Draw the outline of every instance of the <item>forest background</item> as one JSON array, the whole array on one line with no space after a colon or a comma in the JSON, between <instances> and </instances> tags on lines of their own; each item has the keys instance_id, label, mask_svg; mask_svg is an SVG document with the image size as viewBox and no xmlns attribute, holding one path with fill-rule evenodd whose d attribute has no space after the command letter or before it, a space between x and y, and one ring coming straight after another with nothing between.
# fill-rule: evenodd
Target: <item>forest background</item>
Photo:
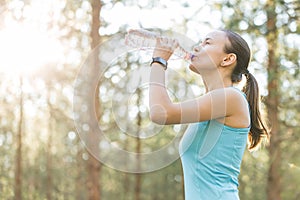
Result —
<instances>
[{"instance_id":1,"label":"forest background","mask_svg":"<svg viewBox=\"0 0 300 200\"><path fill-rule=\"evenodd\" d=\"M147 88L142 80L147 71L146 66L151 55L139 50L118 53L118 47L124 48L124 39L127 29L134 28L156 29L165 32L172 31L185 36L197 42L213 29L231 29L241 34L250 44L253 54L250 70L259 80L264 109L268 115L272 128L270 145L255 152L245 152L239 179L240 199L245 200L300 200L300 117L299 113L300 89L300 56L299 52L300 40L300 3L296 0L212 0L208 1L188 0L152 0L97 1L88 0L1 0L0 9L0 137L0 199L48 199L89 200L112 199L136 200L183 199L183 180L180 161L177 157L169 163L145 173L131 173L120 167L126 165L120 156L113 160L120 159L119 165L99 161L88 147L92 147L101 151L108 151L112 144L129 152L148 153L167 145L184 132L185 126L178 125L163 127L156 126L149 121L147 103ZM204 90L201 80L186 69L187 64L178 60L173 60L174 64L168 85L174 99L185 99L190 87L194 96L202 94ZM97 127L86 123L80 124L76 120L81 113L91 108L80 101L89 99L80 99L74 103L76 95L82 95L86 89L91 98L97 123L110 143L94 133ZM99 53L114 52L109 64L102 62ZM177 154L171 147L163 156L172 157ZM142 159L137 157L138 170L143 168ZM88 88L91 83L96 88ZM147 135L154 131L156 135ZM117 101L122 98L128 101ZM128 88L134 87L134 92Z\"/></svg>"}]
</instances>

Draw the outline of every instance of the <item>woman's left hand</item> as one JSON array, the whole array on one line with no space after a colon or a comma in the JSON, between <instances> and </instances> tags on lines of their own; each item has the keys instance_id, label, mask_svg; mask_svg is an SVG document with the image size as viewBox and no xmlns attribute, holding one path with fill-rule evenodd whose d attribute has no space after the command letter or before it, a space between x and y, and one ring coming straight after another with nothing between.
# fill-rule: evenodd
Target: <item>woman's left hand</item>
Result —
<instances>
[{"instance_id":1,"label":"woman's left hand","mask_svg":"<svg viewBox=\"0 0 300 200\"><path fill-rule=\"evenodd\" d=\"M167 61L170 58L174 51L179 45L178 41L175 39L164 37L158 37L156 41L156 46L153 53L153 57L160 57Z\"/></svg>"}]
</instances>

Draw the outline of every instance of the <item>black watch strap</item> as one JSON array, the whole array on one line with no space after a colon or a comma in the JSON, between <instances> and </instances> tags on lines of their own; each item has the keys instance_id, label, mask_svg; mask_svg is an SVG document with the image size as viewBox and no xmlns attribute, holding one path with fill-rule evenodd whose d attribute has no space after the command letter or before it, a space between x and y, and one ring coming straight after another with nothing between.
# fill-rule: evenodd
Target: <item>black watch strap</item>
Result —
<instances>
[{"instance_id":1,"label":"black watch strap","mask_svg":"<svg viewBox=\"0 0 300 200\"><path fill-rule=\"evenodd\" d=\"M163 66L165 70L167 69L167 65L168 65L167 61L160 57L155 57L151 59L153 60L152 61L150 65L151 67L153 63L158 63Z\"/></svg>"}]
</instances>

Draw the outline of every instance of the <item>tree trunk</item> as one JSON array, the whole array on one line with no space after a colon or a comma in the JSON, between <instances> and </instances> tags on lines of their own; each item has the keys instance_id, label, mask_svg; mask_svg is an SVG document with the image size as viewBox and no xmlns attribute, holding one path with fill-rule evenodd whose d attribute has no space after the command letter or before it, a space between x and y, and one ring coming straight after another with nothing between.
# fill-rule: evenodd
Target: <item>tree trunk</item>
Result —
<instances>
[{"instance_id":1,"label":"tree trunk","mask_svg":"<svg viewBox=\"0 0 300 200\"><path fill-rule=\"evenodd\" d=\"M141 150L140 132L141 121L142 119L140 111L138 114L137 123L138 130L137 131L136 144L137 162L137 169L138 173L136 173L135 178L136 176L135 187L135 200L139 200L141 199L140 195L141 191L141 174L139 173L141 168L140 154ZM139 88L137 88L137 94L138 96L137 105L138 107L141 103L141 89Z\"/></svg>"},{"instance_id":2,"label":"tree trunk","mask_svg":"<svg viewBox=\"0 0 300 200\"><path fill-rule=\"evenodd\" d=\"M125 172L124 173L123 186L124 190L124 194L125 194L129 195L130 191L130 181L129 174ZM124 142L124 151L128 151L128 147L129 143L127 137L126 140ZM125 168L127 168L129 163L127 162L129 161L125 160ZM127 126L125 130L127 131Z\"/></svg>"},{"instance_id":3,"label":"tree trunk","mask_svg":"<svg viewBox=\"0 0 300 200\"><path fill-rule=\"evenodd\" d=\"M100 189L100 174L101 166L99 162L93 155L89 154L90 155L88 161L87 165L88 177L87 185L88 189L88 195L89 195L88 199L91 200L99 200L101 196Z\"/></svg>"},{"instance_id":4,"label":"tree trunk","mask_svg":"<svg viewBox=\"0 0 300 200\"><path fill-rule=\"evenodd\" d=\"M21 200L22 198L22 142L23 122L23 88L22 90L23 84L23 79L24 78L20 77L20 93L19 110L20 108L19 115L19 120L17 134L17 140L16 138L17 145L16 149L15 172L15 200Z\"/></svg>"},{"instance_id":5,"label":"tree trunk","mask_svg":"<svg viewBox=\"0 0 300 200\"><path fill-rule=\"evenodd\" d=\"M52 182L52 155L51 151L52 147L52 133L53 129L52 122L52 107L50 101L50 89L48 89L47 94L47 102L49 111L48 126L48 137L47 146L46 159L47 157L46 165L47 177L46 186L47 184L46 191L46 196L47 200L52 200L52 187L53 189Z\"/></svg>"},{"instance_id":6,"label":"tree trunk","mask_svg":"<svg viewBox=\"0 0 300 200\"><path fill-rule=\"evenodd\" d=\"M95 128L99 127L91 127L91 130L88 147L91 148L88 152L89 154L89 158L87 162L87 171L88 175L87 182L88 196L89 194L88 200L101 200L100 183L100 179L101 163L94 157L93 152L95 153L98 152L98 148L100 140L98 139L99 135L96 134ZM100 20L101 0L91 0L92 12L92 27L90 37L91 35L91 48L93 49L99 44L100 40L99 30L100 28ZM99 121L100 117L100 113L99 94L99 83L95 92L95 106L97 118ZM99 61L98 56L95 56L92 67L96 70L99 66ZM98 77L90 77L96 81ZM94 75L98 75L98 73L94 73ZM97 52L97 47L95 51ZM94 55L98 55L99 51L98 53Z\"/></svg>"},{"instance_id":7,"label":"tree trunk","mask_svg":"<svg viewBox=\"0 0 300 200\"><path fill-rule=\"evenodd\" d=\"M135 178L136 176L135 185L135 200L139 200L141 199L140 195L141 191L141 175L140 173L136 173ZM138 136L136 140L137 142L136 153L139 153L141 148L141 142L139 136ZM137 168L139 171L140 167L140 156L141 155L137 154L137 166L138 164Z\"/></svg>"},{"instance_id":8,"label":"tree trunk","mask_svg":"<svg viewBox=\"0 0 300 200\"><path fill-rule=\"evenodd\" d=\"M267 103L268 115L272 126L271 135L271 139L269 149L268 147L269 152L270 166L269 166L267 186L267 200L281 200L281 176L280 172L281 166L281 159L280 136L280 132L279 109L278 111L279 103L279 82L280 78L279 71L279 64L277 61L278 55L276 55L278 47L278 31L276 27L276 18L277 16L275 10L276 5L276 1L268 0L266 5L267 17L267 31L268 53L268 92Z\"/></svg>"}]
</instances>

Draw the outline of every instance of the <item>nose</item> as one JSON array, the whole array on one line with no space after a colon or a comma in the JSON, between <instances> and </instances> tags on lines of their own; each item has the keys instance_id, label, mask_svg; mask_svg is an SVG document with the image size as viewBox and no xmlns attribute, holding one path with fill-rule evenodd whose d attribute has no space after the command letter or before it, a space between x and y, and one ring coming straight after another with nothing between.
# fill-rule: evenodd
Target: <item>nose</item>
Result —
<instances>
[{"instance_id":1,"label":"nose","mask_svg":"<svg viewBox=\"0 0 300 200\"><path fill-rule=\"evenodd\" d=\"M194 46L193 49L194 52L199 52L201 48L198 44L197 46Z\"/></svg>"}]
</instances>

